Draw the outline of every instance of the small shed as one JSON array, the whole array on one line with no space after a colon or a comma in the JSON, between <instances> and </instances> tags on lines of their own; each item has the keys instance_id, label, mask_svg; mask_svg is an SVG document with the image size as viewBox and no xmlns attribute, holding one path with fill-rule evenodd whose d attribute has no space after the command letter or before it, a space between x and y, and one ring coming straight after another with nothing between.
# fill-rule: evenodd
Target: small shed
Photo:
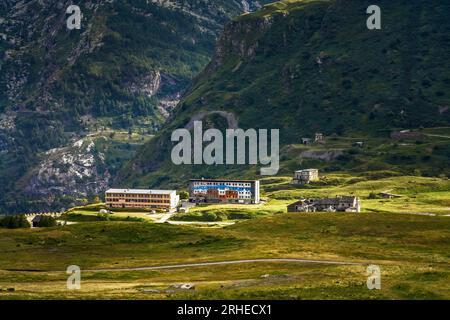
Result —
<instances>
[{"instance_id":1,"label":"small shed","mask_svg":"<svg viewBox=\"0 0 450 320\"><path fill-rule=\"evenodd\" d=\"M401 195L393 194L385 192L381 193L380 192L381 197L385 199L390 199L399 198L403 197Z\"/></svg>"},{"instance_id":2,"label":"small shed","mask_svg":"<svg viewBox=\"0 0 450 320\"><path fill-rule=\"evenodd\" d=\"M32 220L32 225L34 228L38 227L40 222L42 218L42 216L40 215L36 215Z\"/></svg>"},{"instance_id":3,"label":"small shed","mask_svg":"<svg viewBox=\"0 0 450 320\"><path fill-rule=\"evenodd\" d=\"M321 133L317 132L315 135L315 142L318 143L323 143L325 141L325 137L323 133Z\"/></svg>"}]
</instances>

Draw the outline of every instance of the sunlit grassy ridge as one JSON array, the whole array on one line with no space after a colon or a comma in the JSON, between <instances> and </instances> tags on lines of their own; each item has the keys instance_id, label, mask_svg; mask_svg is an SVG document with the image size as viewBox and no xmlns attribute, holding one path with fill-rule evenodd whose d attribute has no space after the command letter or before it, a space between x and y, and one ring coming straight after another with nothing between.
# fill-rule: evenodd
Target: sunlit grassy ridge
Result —
<instances>
[{"instance_id":1,"label":"sunlit grassy ridge","mask_svg":"<svg viewBox=\"0 0 450 320\"><path fill-rule=\"evenodd\" d=\"M15 287L15 292L0 292L0 298L56 298L173 298L177 297L198 298L315 298L364 299L381 298L448 298L448 290L450 251L450 219L445 217L428 217L370 213L366 214L285 214L256 219L221 229L205 229L144 223L106 222L85 223L56 229L32 230L0 230L0 247L3 256L0 265L1 273L0 288ZM294 265L285 263L236 265L223 267L189 268L175 270L83 273L82 291L68 292L65 288L65 268L74 263L83 269L136 267L181 263L258 258L284 257L334 260L379 264L383 271L383 291L370 293L365 287L365 266L340 266ZM181 282L194 282L198 288L192 293L177 292L170 294L163 293L170 285ZM159 289L162 293L144 294L142 288ZM51 270L60 272L20 272L11 270ZM264 274L272 275L267 281L260 278Z\"/></svg>"},{"instance_id":2,"label":"sunlit grassy ridge","mask_svg":"<svg viewBox=\"0 0 450 320\"><path fill-rule=\"evenodd\" d=\"M269 129L275 128L280 130L282 174L304 167L319 167L331 172L393 170L403 174L433 176L448 175L449 138L432 136L406 141L390 141L390 133L406 129L417 130L432 134L429 128L448 126L450 112L445 108L450 102L446 89L450 77L447 45L449 25L445 15L450 11L450 6L439 1L382 1L377 4L383 8L383 30L369 31L366 25L368 3L357 1L288 1L268 5L260 11L240 17L228 25L217 45L216 54L211 63L197 79L164 130L148 143L120 173L117 181L131 185L180 186L180 182L193 176L216 177L255 177L259 174L257 169L242 167L173 166L170 161L171 147L170 136L173 130L184 127L195 113L219 110L234 113L241 128ZM344 155L327 163L301 156L301 151L343 151ZM311 137L316 131L327 135L327 146L304 147L299 145L302 137ZM204 121L208 127L222 127L224 122L208 116ZM371 149L359 150L351 147L355 141L364 141ZM337 141L330 141L333 135Z\"/></svg>"},{"instance_id":3,"label":"sunlit grassy ridge","mask_svg":"<svg viewBox=\"0 0 450 320\"><path fill-rule=\"evenodd\" d=\"M0 291L0 298L35 298L162 299L180 298L199 299L243 299L248 298L283 299L394 299L438 299L449 298L450 230L450 184L448 179L408 176L368 177L345 174L329 174L318 183L306 186L289 185L290 177L275 177L262 179L262 196L267 202L260 205L213 205L194 208L189 214L204 216L213 214L234 221L234 225L218 228L156 224L152 223L147 212L128 212L120 210L111 215L112 221L98 221L97 213L101 205L74 208L70 213L77 216L78 224L48 229L14 230L0 229L0 248L2 255L0 262L0 288L15 288L15 292ZM69 265L78 265L83 269L110 269L259 258L299 258L362 263L358 266L328 266L312 264L260 263L226 266L215 266L152 271L82 272L82 291L70 292L65 289L65 268ZM353 194L361 197L363 210L361 214L341 213L286 214L286 205L302 197L334 196L343 194ZM368 264L379 264L383 271L383 290L378 292L366 290L366 268ZM196 283L197 289L190 293L179 291L167 292L170 286L182 282ZM403 197L398 199L369 199L370 192L376 194L388 190ZM120 221L128 217L136 218L131 222ZM145 294L144 289L157 290Z\"/></svg>"}]
</instances>

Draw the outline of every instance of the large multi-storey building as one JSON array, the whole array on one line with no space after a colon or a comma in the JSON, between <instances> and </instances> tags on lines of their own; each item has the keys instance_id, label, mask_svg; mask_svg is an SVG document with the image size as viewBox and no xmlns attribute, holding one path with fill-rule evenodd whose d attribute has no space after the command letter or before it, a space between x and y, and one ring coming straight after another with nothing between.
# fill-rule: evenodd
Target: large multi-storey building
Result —
<instances>
[{"instance_id":1,"label":"large multi-storey building","mask_svg":"<svg viewBox=\"0 0 450 320\"><path fill-rule=\"evenodd\" d=\"M224 180L202 179L194 179L190 181L189 189L190 199L193 202L219 203L254 204L258 204L260 201L260 184L258 180Z\"/></svg>"},{"instance_id":2,"label":"large multi-storey building","mask_svg":"<svg viewBox=\"0 0 450 320\"><path fill-rule=\"evenodd\" d=\"M111 208L141 208L162 209L166 209L170 210L176 208L179 202L179 196L177 195L175 190L154 190L132 189L111 189L106 191L105 198L107 206Z\"/></svg>"}]
</instances>

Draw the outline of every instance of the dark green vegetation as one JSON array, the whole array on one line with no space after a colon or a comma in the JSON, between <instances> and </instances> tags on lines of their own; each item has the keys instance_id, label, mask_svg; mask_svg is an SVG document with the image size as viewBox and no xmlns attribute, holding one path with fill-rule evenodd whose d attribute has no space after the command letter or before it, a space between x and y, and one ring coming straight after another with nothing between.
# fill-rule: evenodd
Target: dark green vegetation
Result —
<instances>
[{"instance_id":1,"label":"dark green vegetation","mask_svg":"<svg viewBox=\"0 0 450 320\"><path fill-rule=\"evenodd\" d=\"M328 178L336 174L350 175L354 181L367 181L393 177L409 176L446 178L450 176L449 160L450 156L450 127L445 128L436 128L420 129L416 132L422 135L418 138L394 140L388 137L373 137L364 133L345 136L338 136L334 135L327 137L323 144L304 145L297 143L284 145L280 152L280 170L275 180L282 177L292 177L294 171L303 168L319 168L322 176L327 176L317 184L325 189L336 184L339 185L340 181ZM175 166L161 156L160 170L154 172L144 168L141 174L125 170L121 173L131 172L125 180L132 187L161 186L180 188L187 188L187 181L193 177L231 177L239 179L244 178L254 179L259 176L259 166ZM152 156L144 150L139 154L149 158L142 158L142 165L152 163ZM354 144L359 141L365 142L363 146L359 147ZM366 189L360 189L360 193L365 193ZM289 179L283 187L288 187ZM151 142L146 147L152 148ZM387 185L386 190L391 189ZM135 165L136 161L130 164Z\"/></svg>"},{"instance_id":2,"label":"dark green vegetation","mask_svg":"<svg viewBox=\"0 0 450 320\"><path fill-rule=\"evenodd\" d=\"M0 230L0 248L2 256L0 263L0 288L15 288L15 292L1 292L1 298L66 298L133 299L182 298L229 299L234 298L311 299L440 299L449 298L450 220L446 217L429 217L374 213L357 214L283 214L246 221L223 229L205 229L134 222L92 222L63 227L37 230ZM354 262L362 262L361 266L330 266L306 264L267 263L152 271L86 272L82 273L82 290L75 292L66 290L66 267L75 263L83 269L112 268L123 268L198 262L277 257L315 259ZM369 263L380 265L382 270L382 291L373 292L366 289L366 267ZM165 291L174 283L196 283L196 290L191 292L175 291L171 293ZM151 293L143 293L144 289L158 290Z\"/></svg>"},{"instance_id":3,"label":"dark green vegetation","mask_svg":"<svg viewBox=\"0 0 450 320\"><path fill-rule=\"evenodd\" d=\"M254 212L243 209L235 209L231 208L227 209L220 209L208 208L203 211L177 215L174 220L181 221L189 221L212 222L216 222L230 220L246 220L255 218L263 216L273 212L269 211L265 211L264 209L256 210Z\"/></svg>"},{"instance_id":4,"label":"dark green vegetation","mask_svg":"<svg viewBox=\"0 0 450 320\"><path fill-rule=\"evenodd\" d=\"M24 215L15 215L13 216L5 216L0 218L0 227L5 228L11 229L26 228L30 228L31 226L30 224Z\"/></svg>"},{"instance_id":5,"label":"dark green vegetation","mask_svg":"<svg viewBox=\"0 0 450 320\"><path fill-rule=\"evenodd\" d=\"M184 226L153 223L148 211L122 209L104 213L102 203L73 208L60 217L60 221L77 224L43 229L19 230L0 230L0 249L2 253L0 264L0 288L14 288L14 291L0 290L0 299L86 299L320 299L449 299L450 228L449 209L449 197L450 183L448 179L411 176L400 176L393 172L377 172L358 175L342 174L327 174L321 177L321 181L307 186L290 185L290 177L274 177L261 179L262 197L268 202L258 205L206 205L192 208L188 214L177 214L170 220L193 224ZM271 262L144 271L82 271L82 289L76 292L67 290L65 268L69 265L79 265L82 270L113 269L261 258L293 258L361 263L361 265L332 265ZM359 214L332 213L298 214L286 214L286 205L303 197L332 197L343 194L361 197L363 213ZM366 287L366 267L370 264L380 265L382 272L382 291L369 291ZM194 283L196 287L192 292L172 288L179 283ZM388 191L401 197L393 199L383 199L378 194ZM210 228L203 222L211 222Z\"/></svg>"},{"instance_id":6,"label":"dark green vegetation","mask_svg":"<svg viewBox=\"0 0 450 320\"><path fill-rule=\"evenodd\" d=\"M55 227L57 224L56 219L50 216L41 216L39 221L37 222L36 227L42 228L49 227Z\"/></svg>"},{"instance_id":7,"label":"dark green vegetation","mask_svg":"<svg viewBox=\"0 0 450 320\"><path fill-rule=\"evenodd\" d=\"M66 26L66 3L8 0L0 3L0 212L17 212L65 206L64 202L72 202L90 190L75 190L86 184L81 182L65 190L57 192L62 187L52 184L37 187L33 173L39 163L46 160L47 155L42 153L50 149L69 145L75 137L85 136L89 132L102 128L153 133L161 127L180 95L210 60L215 42L225 22L244 11L241 1L218 0L210 1L196 0L163 2L169 5L156 4L146 0L120 1L78 1L83 17L81 30L67 31ZM99 175L114 174L115 169L128 157L118 157L118 162L106 164L106 168L99 168ZM120 152L133 152L132 148ZM18 197L15 189L22 191ZM253 8L255 1L249 1ZM24 188L27 196L22 196ZM69 200L61 200L61 195Z\"/></svg>"},{"instance_id":8,"label":"dark green vegetation","mask_svg":"<svg viewBox=\"0 0 450 320\"><path fill-rule=\"evenodd\" d=\"M218 44L214 58L183 99L172 121L150 142L142 149L134 160L121 171L118 181L134 185L176 185L192 176L240 176L255 177L258 169L226 166L219 167L185 166L177 168L170 163L170 135L174 129L184 127L193 115L201 111L222 110L235 114L241 128L279 128L283 147L281 158L290 170L315 165L330 171L351 170L367 171L396 170L409 174L416 169L428 175L449 175L448 130L446 137L428 137L406 141L391 141L390 132L427 127L448 126L450 119L448 86L450 82L449 23L450 4L439 1L381 1L377 4L382 7L383 30L370 32L366 26L366 8L370 3L366 1L288 1L268 5L261 11L240 17L228 24ZM295 149L301 138L313 135L317 131L333 137L346 151L334 161L304 160ZM224 122L208 116L205 126L222 127ZM366 141L371 149L360 150L352 147L355 141ZM330 144L319 151L334 147L332 138Z\"/></svg>"}]
</instances>

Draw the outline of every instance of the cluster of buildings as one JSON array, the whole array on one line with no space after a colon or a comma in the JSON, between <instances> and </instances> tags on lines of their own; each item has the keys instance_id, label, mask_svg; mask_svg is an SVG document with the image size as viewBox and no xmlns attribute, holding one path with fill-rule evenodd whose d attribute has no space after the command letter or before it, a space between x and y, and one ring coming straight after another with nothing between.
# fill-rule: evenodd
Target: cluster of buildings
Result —
<instances>
[{"instance_id":1,"label":"cluster of buildings","mask_svg":"<svg viewBox=\"0 0 450 320\"><path fill-rule=\"evenodd\" d=\"M308 199L302 199L288 206L288 212L353 212L357 213L361 212L361 205L359 197L349 196L338 196L334 198Z\"/></svg>"},{"instance_id":2,"label":"cluster of buildings","mask_svg":"<svg viewBox=\"0 0 450 320\"><path fill-rule=\"evenodd\" d=\"M309 145L313 143L323 144L325 141L325 137L323 133L315 133L314 139L305 137L301 139L303 145Z\"/></svg>"},{"instance_id":3,"label":"cluster of buildings","mask_svg":"<svg viewBox=\"0 0 450 320\"><path fill-rule=\"evenodd\" d=\"M192 179L189 183L189 202L193 205L201 203L222 204L260 204L260 181L256 180L240 180L206 179L201 179ZM111 189L107 191L105 196L106 204L109 208L140 208L173 210L177 208L180 202L180 198L177 194L176 190L153 190L131 189ZM360 212L361 208L360 199L352 196L339 196L335 198L313 199L302 199L288 206L288 212ZM298 170L294 173L293 184L307 184L319 180L319 171L315 169Z\"/></svg>"}]
</instances>

